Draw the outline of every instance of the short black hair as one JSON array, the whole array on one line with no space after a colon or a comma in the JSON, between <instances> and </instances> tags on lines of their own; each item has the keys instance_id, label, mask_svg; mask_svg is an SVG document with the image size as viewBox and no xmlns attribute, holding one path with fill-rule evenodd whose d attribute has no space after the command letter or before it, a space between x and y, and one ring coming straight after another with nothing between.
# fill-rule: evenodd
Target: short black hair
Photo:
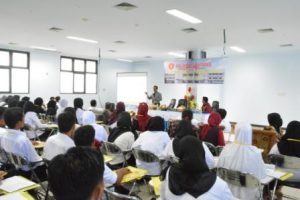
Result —
<instances>
[{"instance_id":1,"label":"short black hair","mask_svg":"<svg viewBox=\"0 0 300 200\"><path fill-rule=\"evenodd\" d=\"M4 112L4 116L5 124L9 127L7 128L14 129L16 125L19 121L22 121L24 116L23 111L22 109L17 107L12 107L14 108L9 108Z\"/></svg>"},{"instance_id":2,"label":"short black hair","mask_svg":"<svg viewBox=\"0 0 300 200\"><path fill-rule=\"evenodd\" d=\"M154 88L158 89L158 86L156 85L154 85Z\"/></svg>"},{"instance_id":3,"label":"short black hair","mask_svg":"<svg viewBox=\"0 0 300 200\"><path fill-rule=\"evenodd\" d=\"M82 110L83 104L83 99L81 98L75 98L73 102L75 110L77 110L77 108L81 108Z\"/></svg>"},{"instance_id":4,"label":"short black hair","mask_svg":"<svg viewBox=\"0 0 300 200\"><path fill-rule=\"evenodd\" d=\"M43 99L41 97L37 97L34 101L35 106L36 105L41 106L43 105Z\"/></svg>"},{"instance_id":5,"label":"short black hair","mask_svg":"<svg viewBox=\"0 0 300 200\"><path fill-rule=\"evenodd\" d=\"M17 107L18 103L18 101L13 98L9 101L8 106L9 108L16 107Z\"/></svg>"},{"instance_id":6,"label":"short black hair","mask_svg":"<svg viewBox=\"0 0 300 200\"><path fill-rule=\"evenodd\" d=\"M0 109L0 119L3 119L4 118L4 114L7 108L3 106L1 106Z\"/></svg>"},{"instance_id":7,"label":"short black hair","mask_svg":"<svg viewBox=\"0 0 300 200\"><path fill-rule=\"evenodd\" d=\"M64 112L68 112L74 115L75 116L76 116L76 112L74 108L72 107L66 107L64 110Z\"/></svg>"},{"instance_id":8,"label":"short black hair","mask_svg":"<svg viewBox=\"0 0 300 200\"><path fill-rule=\"evenodd\" d=\"M190 122L193 118L193 112L191 110L187 109L183 111L182 114L182 120L185 120L187 118Z\"/></svg>"},{"instance_id":9,"label":"short black hair","mask_svg":"<svg viewBox=\"0 0 300 200\"><path fill-rule=\"evenodd\" d=\"M59 102L60 100L60 96L56 96L55 98L56 102Z\"/></svg>"},{"instance_id":10,"label":"short black hair","mask_svg":"<svg viewBox=\"0 0 300 200\"><path fill-rule=\"evenodd\" d=\"M31 97L26 96L22 97L21 101L22 100L23 101L29 101L31 99L29 98Z\"/></svg>"},{"instance_id":11,"label":"short black hair","mask_svg":"<svg viewBox=\"0 0 300 200\"><path fill-rule=\"evenodd\" d=\"M152 117L149 121L148 126L148 130L151 131L164 131L164 120L163 118L159 116L154 116L156 117Z\"/></svg>"},{"instance_id":12,"label":"short black hair","mask_svg":"<svg viewBox=\"0 0 300 200\"><path fill-rule=\"evenodd\" d=\"M86 125L81 127L80 127L75 131L74 140L76 146L86 146L90 147L93 143L95 139L95 129L90 125Z\"/></svg>"},{"instance_id":13,"label":"short black hair","mask_svg":"<svg viewBox=\"0 0 300 200\"><path fill-rule=\"evenodd\" d=\"M105 108L106 110L110 110L111 106L111 103L110 102L106 102L105 104Z\"/></svg>"},{"instance_id":14,"label":"short black hair","mask_svg":"<svg viewBox=\"0 0 300 200\"><path fill-rule=\"evenodd\" d=\"M50 96L50 100L55 100L55 97L52 96L51 98Z\"/></svg>"},{"instance_id":15,"label":"short black hair","mask_svg":"<svg viewBox=\"0 0 300 200\"><path fill-rule=\"evenodd\" d=\"M76 117L72 114L69 112L65 112L61 113L58 117L58 124L59 132L61 133L65 133L71 130L74 125L75 125L76 121Z\"/></svg>"},{"instance_id":16,"label":"short black hair","mask_svg":"<svg viewBox=\"0 0 300 200\"><path fill-rule=\"evenodd\" d=\"M203 101L207 103L208 101L208 97L204 96L203 97Z\"/></svg>"},{"instance_id":17,"label":"short black hair","mask_svg":"<svg viewBox=\"0 0 300 200\"><path fill-rule=\"evenodd\" d=\"M227 111L225 109L221 108L217 110L217 111L220 115L223 121L224 118L225 120L226 114L227 116Z\"/></svg>"},{"instance_id":18,"label":"short black hair","mask_svg":"<svg viewBox=\"0 0 300 200\"><path fill-rule=\"evenodd\" d=\"M92 148L84 147L72 147L64 154L59 155L53 158L49 164L48 171L48 178L50 189L54 195L56 200L85 200L90 199L93 192L96 186L103 181L104 165L103 156L100 151L93 150Z\"/></svg>"},{"instance_id":19,"label":"short black hair","mask_svg":"<svg viewBox=\"0 0 300 200\"><path fill-rule=\"evenodd\" d=\"M27 101L24 105L23 110L25 114L28 112L35 112L35 108L34 104L30 101Z\"/></svg>"},{"instance_id":20,"label":"short black hair","mask_svg":"<svg viewBox=\"0 0 300 200\"><path fill-rule=\"evenodd\" d=\"M17 107L22 108L23 109L26 102L26 101L21 100L21 101L18 102L16 106Z\"/></svg>"},{"instance_id":21,"label":"short black hair","mask_svg":"<svg viewBox=\"0 0 300 200\"><path fill-rule=\"evenodd\" d=\"M20 101L20 96L18 95L14 95L13 98L18 101Z\"/></svg>"},{"instance_id":22,"label":"short black hair","mask_svg":"<svg viewBox=\"0 0 300 200\"><path fill-rule=\"evenodd\" d=\"M97 103L95 99L94 99L90 101L90 105L93 107L96 107Z\"/></svg>"}]
</instances>

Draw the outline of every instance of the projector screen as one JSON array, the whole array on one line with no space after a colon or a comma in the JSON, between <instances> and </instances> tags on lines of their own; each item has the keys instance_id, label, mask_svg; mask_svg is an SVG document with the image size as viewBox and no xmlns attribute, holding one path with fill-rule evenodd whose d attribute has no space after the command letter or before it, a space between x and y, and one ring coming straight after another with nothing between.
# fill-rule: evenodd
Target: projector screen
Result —
<instances>
[{"instance_id":1,"label":"projector screen","mask_svg":"<svg viewBox=\"0 0 300 200\"><path fill-rule=\"evenodd\" d=\"M141 102L146 102L147 100L145 93L147 90L147 73L117 73L117 102L122 101L126 104L134 105L138 105Z\"/></svg>"}]
</instances>

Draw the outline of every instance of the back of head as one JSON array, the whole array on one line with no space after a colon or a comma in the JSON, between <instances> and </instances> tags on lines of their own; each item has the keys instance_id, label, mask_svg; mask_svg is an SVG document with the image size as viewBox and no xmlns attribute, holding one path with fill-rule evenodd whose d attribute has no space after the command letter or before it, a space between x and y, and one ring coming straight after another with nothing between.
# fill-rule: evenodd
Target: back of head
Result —
<instances>
[{"instance_id":1,"label":"back of head","mask_svg":"<svg viewBox=\"0 0 300 200\"><path fill-rule=\"evenodd\" d=\"M235 129L235 141L241 144L252 145L252 128L250 124L248 123L238 123Z\"/></svg>"},{"instance_id":2,"label":"back of head","mask_svg":"<svg viewBox=\"0 0 300 200\"><path fill-rule=\"evenodd\" d=\"M23 109L26 102L27 101L22 101L24 100L18 102L16 107L22 108Z\"/></svg>"},{"instance_id":3,"label":"back of head","mask_svg":"<svg viewBox=\"0 0 300 200\"><path fill-rule=\"evenodd\" d=\"M95 137L95 130L92 126L88 125L87 125L80 127L75 131L74 140L76 146L84 146L91 147L94 141Z\"/></svg>"},{"instance_id":4,"label":"back of head","mask_svg":"<svg viewBox=\"0 0 300 200\"><path fill-rule=\"evenodd\" d=\"M105 108L106 110L110 110L111 108L111 103L110 102L106 102L105 104Z\"/></svg>"},{"instance_id":5,"label":"back of head","mask_svg":"<svg viewBox=\"0 0 300 200\"><path fill-rule=\"evenodd\" d=\"M273 126L276 130L277 132L282 125L283 123L283 121L281 117L278 113L272 113L268 114L268 121L270 126Z\"/></svg>"},{"instance_id":6,"label":"back of head","mask_svg":"<svg viewBox=\"0 0 300 200\"><path fill-rule=\"evenodd\" d=\"M185 120L181 120L177 126L175 130L175 137L179 139L183 138L185 136L189 136L187 135L194 136L195 136L193 128L191 123Z\"/></svg>"},{"instance_id":7,"label":"back of head","mask_svg":"<svg viewBox=\"0 0 300 200\"><path fill-rule=\"evenodd\" d=\"M20 101L20 96L18 95L14 95L13 97L16 101Z\"/></svg>"},{"instance_id":8,"label":"back of head","mask_svg":"<svg viewBox=\"0 0 300 200\"><path fill-rule=\"evenodd\" d=\"M61 113L58 117L57 122L58 120L58 124L59 132L61 133L65 133L70 131L74 126L76 121L76 117L72 114L68 112L65 112Z\"/></svg>"},{"instance_id":9,"label":"back of head","mask_svg":"<svg viewBox=\"0 0 300 200\"><path fill-rule=\"evenodd\" d=\"M90 103L91 107L96 107L97 105L97 103L95 99L91 100Z\"/></svg>"},{"instance_id":10,"label":"back of head","mask_svg":"<svg viewBox=\"0 0 300 200\"><path fill-rule=\"evenodd\" d=\"M56 96L55 99L56 102L59 102L60 100L60 96Z\"/></svg>"},{"instance_id":11,"label":"back of head","mask_svg":"<svg viewBox=\"0 0 300 200\"><path fill-rule=\"evenodd\" d=\"M163 118L159 116L154 116L156 117L152 117L149 121L148 126L148 130L151 131L164 131L164 120Z\"/></svg>"},{"instance_id":12,"label":"back of head","mask_svg":"<svg viewBox=\"0 0 300 200\"><path fill-rule=\"evenodd\" d=\"M146 116L148 113L148 105L147 104L143 102L144 103L140 103L138 107L138 115Z\"/></svg>"},{"instance_id":13,"label":"back of head","mask_svg":"<svg viewBox=\"0 0 300 200\"><path fill-rule=\"evenodd\" d=\"M291 139L300 139L300 122L298 121L292 121L288 124L285 135L281 138L284 140Z\"/></svg>"},{"instance_id":14,"label":"back of head","mask_svg":"<svg viewBox=\"0 0 300 200\"><path fill-rule=\"evenodd\" d=\"M212 112L209 117L208 120L208 124L211 126L216 127L214 126L219 126L222 120L222 119L219 113L215 112Z\"/></svg>"},{"instance_id":15,"label":"back of head","mask_svg":"<svg viewBox=\"0 0 300 200\"><path fill-rule=\"evenodd\" d=\"M50 100L47 105L48 110L50 108L51 108L55 109L56 107L56 102L54 100Z\"/></svg>"},{"instance_id":16,"label":"back of head","mask_svg":"<svg viewBox=\"0 0 300 200\"><path fill-rule=\"evenodd\" d=\"M125 106L124 102L118 102L116 108L116 112L119 113L126 111L125 110Z\"/></svg>"},{"instance_id":17,"label":"back of head","mask_svg":"<svg viewBox=\"0 0 300 200\"><path fill-rule=\"evenodd\" d=\"M118 117L117 122L117 127L122 128L131 128L131 118L129 113L127 112L121 112Z\"/></svg>"},{"instance_id":18,"label":"back of head","mask_svg":"<svg viewBox=\"0 0 300 200\"><path fill-rule=\"evenodd\" d=\"M64 112L68 112L72 114L76 117L76 112L74 108L72 107L66 107L64 110Z\"/></svg>"},{"instance_id":19,"label":"back of head","mask_svg":"<svg viewBox=\"0 0 300 200\"><path fill-rule=\"evenodd\" d=\"M203 96L202 100L204 101L202 102L208 103L208 98L209 97Z\"/></svg>"},{"instance_id":20,"label":"back of head","mask_svg":"<svg viewBox=\"0 0 300 200\"><path fill-rule=\"evenodd\" d=\"M193 112L191 110L187 109L183 111L182 114L182 118L180 119L190 121L193 119Z\"/></svg>"},{"instance_id":21,"label":"back of head","mask_svg":"<svg viewBox=\"0 0 300 200\"><path fill-rule=\"evenodd\" d=\"M40 97L39 97L34 100L34 104L38 106L42 106L43 104L43 99Z\"/></svg>"},{"instance_id":22,"label":"back of head","mask_svg":"<svg viewBox=\"0 0 300 200\"><path fill-rule=\"evenodd\" d=\"M25 114L28 112L35 112L35 107L33 103L31 101L27 101L24 105L24 108L23 109Z\"/></svg>"},{"instance_id":23,"label":"back of head","mask_svg":"<svg viewBox=\"0 0 300 200\"><path fill-rule=\"evenodd\" d=\"M17 107L18 103L18 101L13 98L9 101L8 106L9 108L16 107Z\"/></svg>"},{"instance_id":24,"label":"back of head","mask_svg":"<svg viewBox=\"0 0 300 200\"><path fill-rule=\"evenodd\" d=\"M50 188L54 195L55 199L60 200L86 200L91 199L94 192L99 186L101 189L100 195L101 195L103 185L103 179L104 165L103 158L102 154L98 151L85 147L75 147L70 149L64 154L59 155L53 158L49 165L48 170L48 179ZM101 199L101 196L98 196L97 199Z\"/></svg>"},{"instance_id":25,"label":"back of head","mask_svg":"<svg viewBox=\"0 0 300 200\"><path fill-rule=\"evenodd\" d=\"M227 115L227 111L224 109L221 108L216 111L220 114L222 120L225 119L226 115Z\"/></svg>"},{"instance_id":26,"label":"back of head","mask_svg":"<svg viewBox=\"0 0 300 200\"><path fill-rule=\"evenodd\" d=\"M83 99L81 98L75 98L73 102L75 110L79 109L78 108L82 109L83 105Z\"/></svg>"},{"instance_id":27,"label":"back of head","mask_svg":"<svg viewBox=\"0 0 300 200\"><path fill-rule=\"evenodd\" d=\"M96 118L95 114L91 111L84 111L82 118L82 121L83 125L89 125L96 124Z\"/></svg>"},{"instance_id":28,"label":"back of head","mask_svg":"<svg viewBox=\"0 0 300 200\"><path fill-rule=\"evenodd\" d=\"M29 101L30 99L30 97L26 96L25 96L20 99L23 101Z\"/></svg>"},{"instance_id":29,"label":"back of head","mask_svg":"<svg viewBox=\"0 0 300 200\"><path fill-rule=\"evenodd\" d=\"M22 109L17 107L12 107L14 108L9 108L4 112L4 116L5 124L9 127L7 128L14 129L16 125L18 122L23 120L24 114L23 116L23 111Z\"/></svg>"}]
</instances>

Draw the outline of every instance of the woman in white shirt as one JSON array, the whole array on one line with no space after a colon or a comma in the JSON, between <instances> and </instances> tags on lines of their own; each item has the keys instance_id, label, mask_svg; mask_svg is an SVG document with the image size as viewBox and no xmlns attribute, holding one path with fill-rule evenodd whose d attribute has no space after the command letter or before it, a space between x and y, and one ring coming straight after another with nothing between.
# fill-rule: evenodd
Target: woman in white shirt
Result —
<instances>
[{"instance_id":1,"label":"woman in white shirt","mask_svg":"<svg viewBox=\"0 0 300 200\"><path fill-rule=\"evenodd\" d=\"M175 137L170 141L169 142L164 150L164 156L167 157L174 157L178 156L178 145L180 140L186 136L195 136L196 138L195 132L192 125L189 121L183 120L181 120L177 126L175 130ZM202 142L202 145L204 149L205 153L205 159L208 166L211 169L215 167L215 163L214 158L212 154L204 142Z\"/></svg>"},{"instance_id":2,"label":"woman in white shirt","mask_svg":"<svg viewBox=\"0 0 300 200\"><path fill-rule=\"evenodd\" d=\"M34 139L38 138L42 140L46 140L48 135L45 131L45 134L44 131L38 129L46 129L48 126L46 124L42 124L36 112L35 113L35 108L34 104L30 101L27 101L24 106L23 110L25 114L24 121L26 123L24 124L29 126L30 130L26 130L27 137L30 139Z\"/></svg>"},{"instance_id":3,"label":"woman in white shirt","mask_svg":"<svg viewBox=\"0 0 300 200\"><path fill-rule=\"evenodd\" d=\"M82 125L82 116L84 111L83 108L83 99L81 98L75 98L73 103L74 105L74 106L76 113L77 123L81 125Z\"/></svg>"},{"instance_id":4,"label":"woman in white shirt","mask_svg":"<svg viewBox=\"0 0 300 200\"><path fill-rule=\"evenodd\" d=\"M258 179L262 179L266 177L266 171L262 157L261 151L256 147L252 145L252 128L250 124L244 123L238 123L236 128L235 135L235 142L232 143L225 146L220 155L217 165L217 167L220 167L228 169L242 172L249 173ZM234 196L240 199L248 199L246 200L255 199L259 199L260 196L258 188L244 188L228 184Z\"/></svg>"},{"instance_id":5,"label":"woman in white shirt","mask_svg":"<svg viewBox=\"0 0 300 200\"><path fill-rule=\"evenodd\" d=\"M64 112L64 109L68 107L68 101L66 99L62 99L58 102L59 106L56 114L56 118L58 118L58 115L63 112Z\"/></svg>"},{"instance_id":6,"label":"woman in white shirt","mask_svg":"<svg viewBox=\"0 0 300 200\"><path fill-rule=\"evenodd\" d=\"M163 156L163 152L167 144L169 143L170 139L167 132L164 131L164 119L158 116L151 118L148 124L148 131L141 133L138 138L134 143L131 148L140 148L138 149L149 151L155 154L157 157L162 158ZM143 168L148 170L148 175L160 175L161 170L160 167L159 163L147 163L137 160L136 159L136 163L139 168Z\"/></svg>"},{"instance_id":7,"label":"woman in white shirt","mask_svg":"<svg viewBox=\"0 0 300 200\"><path fill-rule=\"evenodd\" d=\"M205 160L205 152L201 141L193 136L187 136L179 141L179 150L178 154L179 162L174 164L166 170L161 187L161 200L198 200L202 199L209 200L213 199L216 200L228 200L234 199L228 187L227 183L218 177L216 175L214 172L210 172Z\"/></svg>"}]
</instances>

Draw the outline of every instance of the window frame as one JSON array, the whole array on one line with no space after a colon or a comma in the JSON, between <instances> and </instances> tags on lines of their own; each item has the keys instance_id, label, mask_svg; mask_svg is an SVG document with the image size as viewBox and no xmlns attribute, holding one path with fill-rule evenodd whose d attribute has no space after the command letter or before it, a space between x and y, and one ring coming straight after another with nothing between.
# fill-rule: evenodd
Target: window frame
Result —
<instances>
[{"instance_id":1,"label":"window frame","mask_svg":"<svg viewBox=\"0 0 300 200\"><path fill-rule=\"evenodd\" d=\"M8 69L9 71L9 91L0 91L0 94L29 94L30 92L30 52L17 50L8 49L4 49L0 48L0 51L5 51L9 53L9 64L8 66L0 65L0 68L3 69ZM28 70L28 91L26 92L19 93L12 92L12 69L19 69ZM19 53L26 54L27 56L27 67L23 67L13 66L13 53Z\"/></svg>"},{"instance_id":2,"label":"window frame","mask_svg":"<svg viewBox=\"0 0 300 200\"><path fill-rule=\"evenodd\" d=\"M60 94L97 94L98 76L98 62L97 60L80 58L79 57L61 56L60 58L60 73L63 72L69 72L73 73L73 85L72 87L73 89L71 93L63 93L60 89ZM96 92L94 93L86 93L86 74L95 74L96 76L96 86L95 84ZM75 80L74 75L77 74L83 74L84 76L84 91L82 92L75 92L74 90ZM66 59L71 59L72 63L72 68L70 71L66 70L62 70L62 65L61 67L62 62L61 61L63 58ZM84 62L84 70L83 72L77 71L75 71L75 60L83 60ZM86 71L87 67L86 68L87 62L88 61L95 62L95 73L89 72ZM60 85L62 80L60 78ZM61 87L60 88L61 90Z\"/></svg>"}]
</instances>

